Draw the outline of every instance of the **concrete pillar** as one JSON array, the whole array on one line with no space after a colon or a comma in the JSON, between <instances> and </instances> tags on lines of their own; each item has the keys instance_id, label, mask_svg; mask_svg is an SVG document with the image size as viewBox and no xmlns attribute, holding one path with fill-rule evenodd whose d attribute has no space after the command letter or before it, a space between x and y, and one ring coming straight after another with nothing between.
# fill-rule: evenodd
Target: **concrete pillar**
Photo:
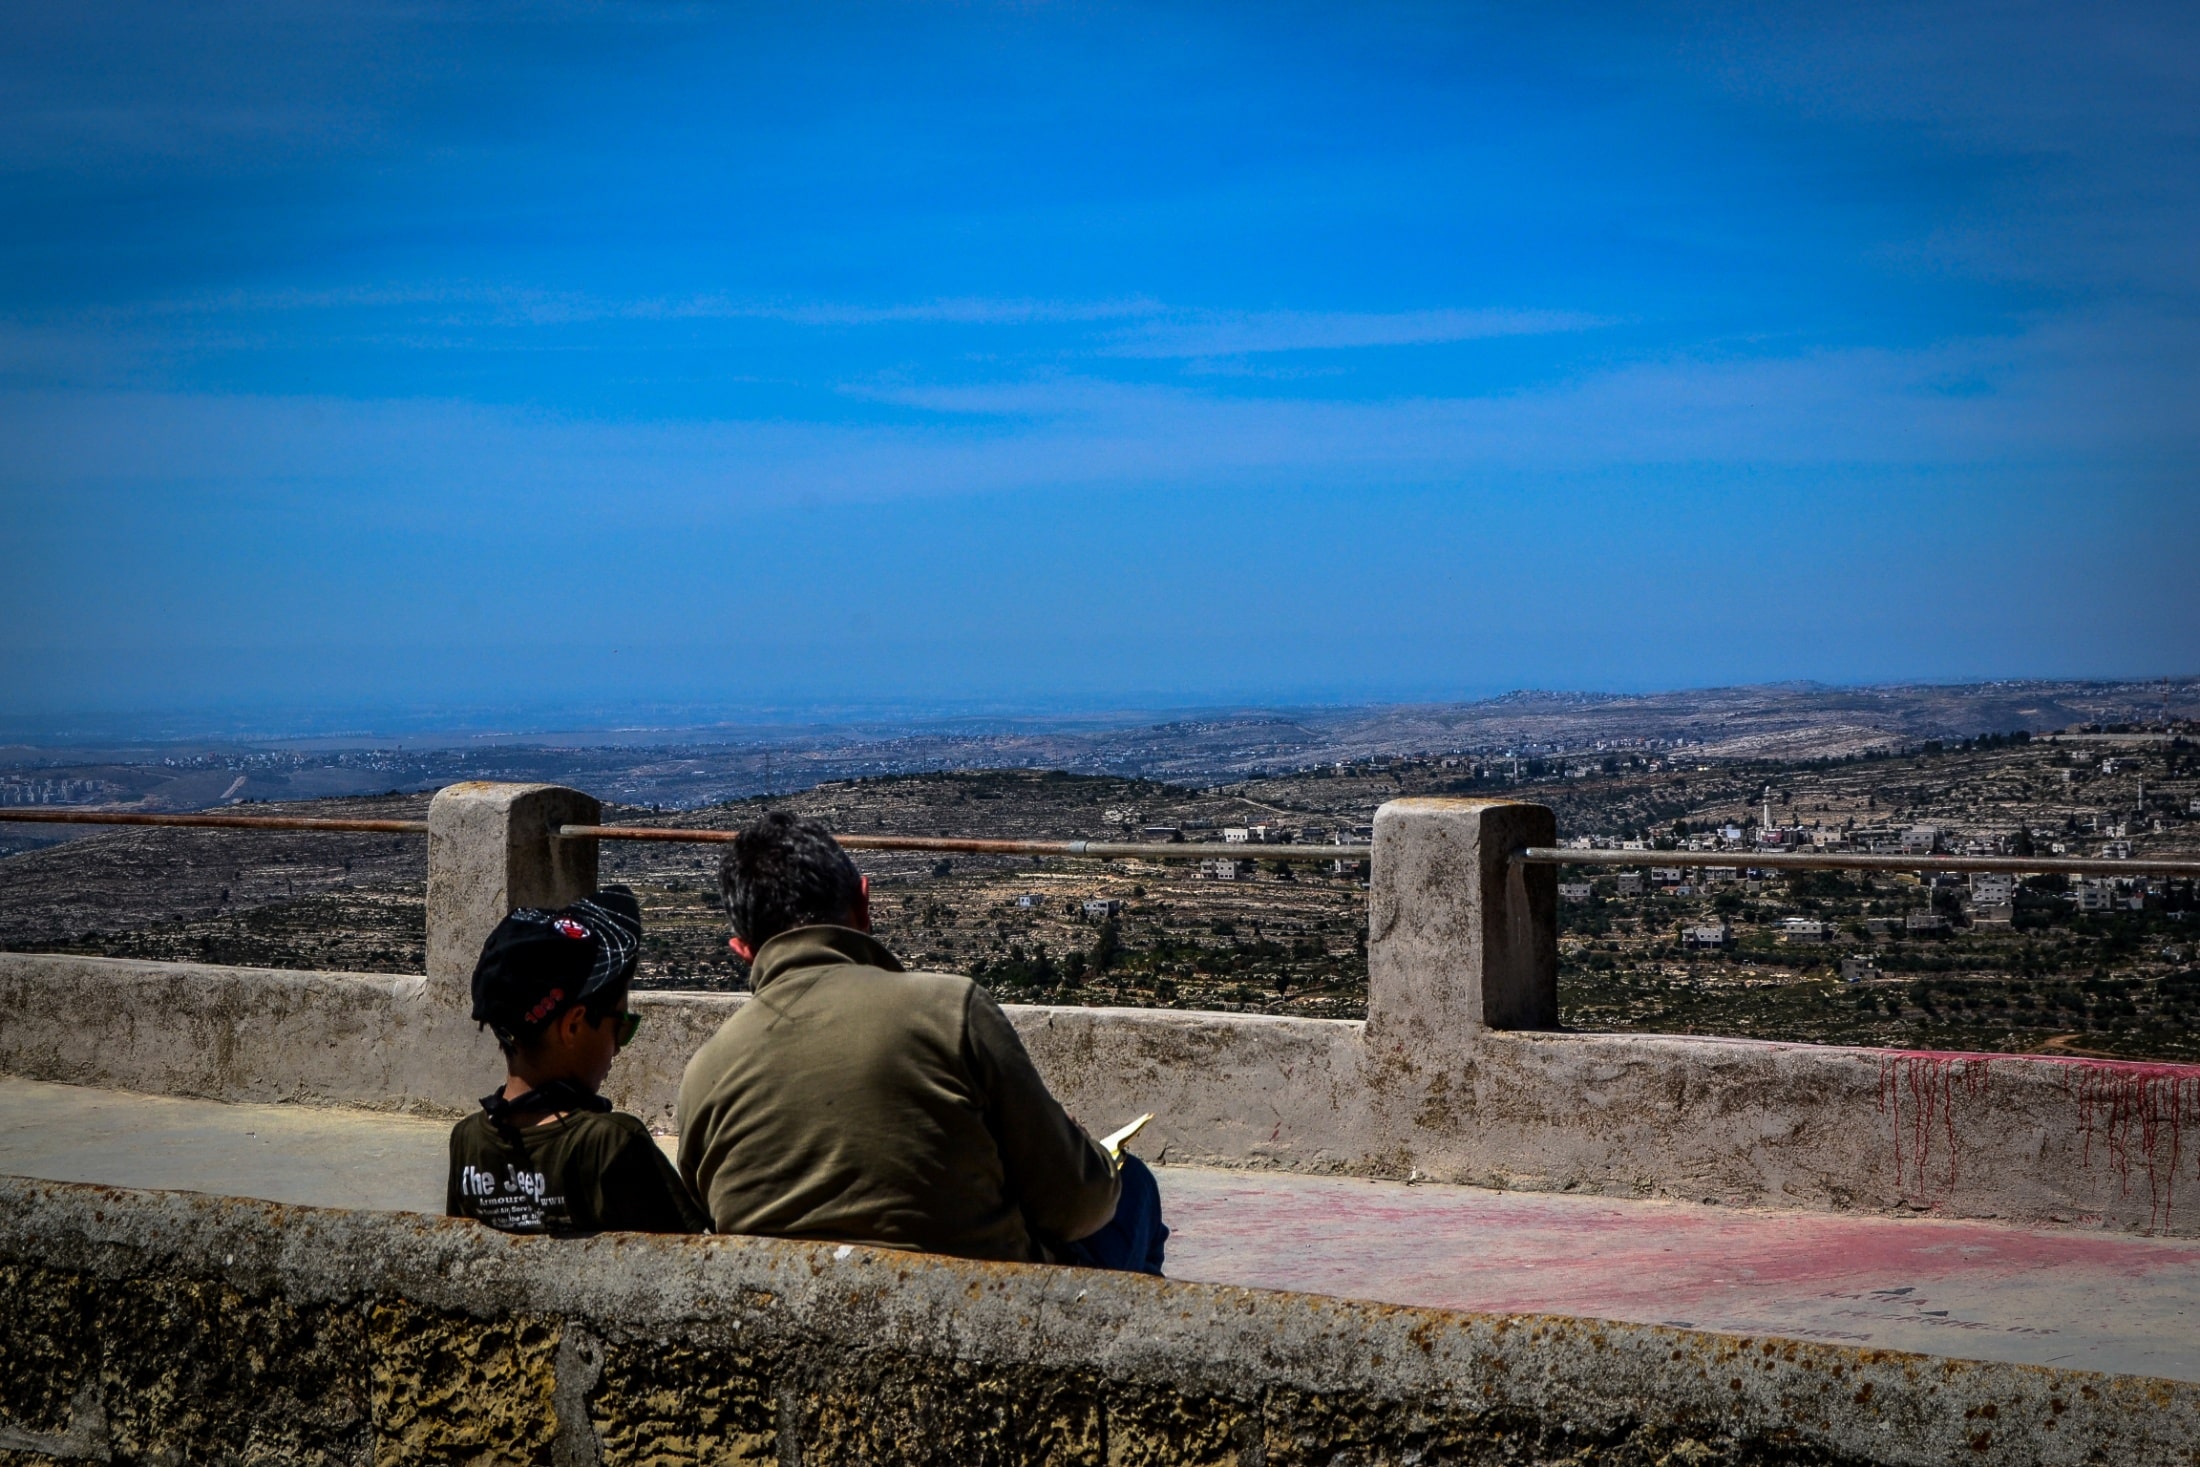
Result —
<instances>
[{"instance_id":1,"label":"concrete pillar","mask_svg":"<svg viewBox=\"0 0 2200 1467\"><path fill-rule=\"evenodd\" d=\"M1555 845L1555 816L1549 807L1506 800L1411 798L1386 803L1375 814L1369 902L1369 1039L1380 1046L1442 1051L1484 1028L1528 1029L1557 1027L1557 919L1556 867L1515 865L1508 857L1527 845Z\"/></svg>"},{"instance_id":2,"label":"concrete pillar","mask_svg":"<svg viewBox=\"0 0 2200 1467\"><path fill-rule=\"evenodd\" d=\"M439 1002L470 1009L470 978L487 935L504 916L518 907L559 907L588 894L597 887L597 841L558 839L552 834L561 823L600 824L600 803L590 795L554 785L468 782L448 786L435 795L429 809L429 865L427 899L427 972L429 992Z\"/></svg>"}]
</instances>

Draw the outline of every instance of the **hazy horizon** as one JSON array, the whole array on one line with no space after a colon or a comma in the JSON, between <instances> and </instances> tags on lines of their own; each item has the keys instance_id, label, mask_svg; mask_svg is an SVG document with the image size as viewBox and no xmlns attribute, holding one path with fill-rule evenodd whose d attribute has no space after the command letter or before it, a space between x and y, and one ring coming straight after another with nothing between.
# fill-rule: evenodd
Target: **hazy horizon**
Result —
<instances>
[{"instance_id":1,"label":"hazy horizon","mask_svg":"<svg viewBox=\"0 0 2200 1467\"><path fill-rule=\"evenodd\" d=\"M1120 729L1195 720L1319 717L1423 708L1464 709L1542 697L1594 701L1791 692L1840 694L1944 691L1958 695L2002 688L2128 688L2141 708L2150 689L2174 687L2190 698L2200 673L2130 678L1993 678L1840 684L1805 678L1742 684L1622 688L1525 687L1465 691L1454 697L1195 701L1166 699L895 701L798 705L574 705L382 708L309 706L85 711L0 715L0 745L73 747L181 743L355 746L361 742L470 745L503 742L609 745L781 741L805 735L904 734L1029 730L1062 731Z\"/></svg>"}]
</instances>

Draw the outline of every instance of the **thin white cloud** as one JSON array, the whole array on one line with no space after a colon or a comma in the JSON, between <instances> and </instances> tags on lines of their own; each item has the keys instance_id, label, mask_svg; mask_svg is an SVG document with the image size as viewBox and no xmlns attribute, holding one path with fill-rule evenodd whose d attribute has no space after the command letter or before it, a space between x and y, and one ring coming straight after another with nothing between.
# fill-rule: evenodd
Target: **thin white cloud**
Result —
<instances>
[{"instance_id":1,"label":"thin white cloud","mask_svg":"<svg viewBox=\"0 0 2200 1467\"><path fill-rule=\"evenodd\" d=\"M771 320L811 326L852 326L921 323L1004 325L1125 321L1170 314L1166 304L1144 297L1096 300L954 297L879 305L826 301L810 302L744 298L718 293L691 296L620 299L502 284L450 281L392 287L378 286L216 292L104 314L113 319L141 313L154 316L430 307L446 310L472 308L483 320L551 324L605 320Z\"/></svg>"},{"instance_id":2,"label":"thin white cloud","mask_svg":"<svg viewBox=\"0 0 2200 1467\"><path fill-rule=\"evenodd\" d=\"M107 323L128 323L144 318L203 318L348 311L432 312L439 321L455 325L556 325L663 312L652 305L611 302L579 293L462 281L395 285L356 285L319 289L227 290L89 313L87 318Z\"/></svg>"},{"instance_id":3,"label":"thin white cloud","mask_svg":"<svg viewBox=\"0 0 2200 1467\"><path fill-rule=\"evenodd\" d=\"M1490 338L1576 332L1611 324L1608 319L1574 311L1485 308L1420 310L1382 313L1301 311L1240 312L1185 311L1147 322L1121 335L1108 349L1110 354L1133 357L1204 358L1285 352L1322 351L1447 343Z\"/></svg>"},{"instance_id":4,"label":"thin white cloud","mask_svg":"<svg viewBox=\"0 0 2200 1467\"><path fill-rule=\"evenodd\" d=\"M1776 359L1668 359L1505 395L1372 400L1215 394L1181 384L1125 383L1081 373L989 384L872 386L855 395L928 414L918 421L603 421L460 404L138 394L0 392L0 503L61 505L74 488L134 485L192 496L285 498L316 483L384 518L394 495L424 519L506 517L521 505L616 503L643 516L739 515L743 506L1140 485L1463 483L1485 474L1561 475L1679 465L1750 467L1777 473L1929 468L2062 477L2075 486L2141 481L2146 465L2189 461L2198 444L2187 407L2200 375L2177 330L2106 315L2049 324L2018 338L1957 342L1911 352L1859 349Z\"/></svg>"},{"instance_id":5,"label":"thin white cloud","mask_svg":"<svg viewBox=\"0 0 2200 1467\"><path fill-rule=\"evenodd\" d=\"M875 306L835 303L756 303L720 296L708 296L636 309L635 313L679 317L774 319L798 324L831 326L918 323L1009 325L1111 321L1157 315L1168 308L1147 298L1091 301L1061 301L967 297Z\"/></svg>"},{"instance_id":6,"label":"thin white cloud","mask_svg":"<svg viewBox=\"0 0 2200 1467\"><path fill-rule=\"evenodd\" d=\"M1388 312L1287 310L1239 311L1173 305L1144 296L1091 300L955 297L877 305L847 302L744 299L724 294L620 300L510 285L457 281L406 286L216 292L141 309L150 316L428 308L456 323L469 317L493 324L562 325L604 320L762 320L821 328L928 324L1005 327L1090 324L1112 327L1097 345L1098 354L1116 357L1197 360L1292 352L1348 350L1584 331L1610 324L1609 319L1577 311L1498 308L1442 308ZM134 309L105 315L110 322L140 314Z\"/></svg>"}]
</instances>

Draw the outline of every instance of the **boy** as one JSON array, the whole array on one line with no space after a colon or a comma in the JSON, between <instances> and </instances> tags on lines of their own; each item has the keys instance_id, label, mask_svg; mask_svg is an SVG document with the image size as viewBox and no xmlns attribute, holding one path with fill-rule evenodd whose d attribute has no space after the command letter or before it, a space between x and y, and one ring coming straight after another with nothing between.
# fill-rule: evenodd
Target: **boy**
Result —
<instances>
[{"instance_id":1,"label":"boy","mask_svg":"<svg viewBox=\"0 0 2200 1467\"><path fill-rule=\"evenodd\" d=\"M617 1112L597 1093L616 1054L631 1040L640 1021L626 1006L641 939L640 909L630 890L614 885L557 912L517 909L490 933L472 978L473 1018L494 1031L507 1061L507 1082L452 1132L447 1213L511 1232L570 1236L608 1230L692 1233L707 1231L708 1219L639 1119Z\"/></svg>"}]
</instances>

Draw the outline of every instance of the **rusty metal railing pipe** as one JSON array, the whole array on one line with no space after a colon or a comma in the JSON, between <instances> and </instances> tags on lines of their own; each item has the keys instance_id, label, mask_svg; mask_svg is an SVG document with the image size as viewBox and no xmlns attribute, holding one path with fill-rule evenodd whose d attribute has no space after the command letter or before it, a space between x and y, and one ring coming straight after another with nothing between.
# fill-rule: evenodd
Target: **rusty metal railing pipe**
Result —
<instances>
[{"instance_id":1,"label":"rusty metal railing pipe","mask_svg":"<svg viewBox=\"0 0 2200 1467\"><path fill-rule=\"evenodd\" d=\"M1586 850L1529 846L1513 858L1522 863L1614 867L1706 867L1805 870L1841 870L1991 872L2019 874L2148 875L2200 875L2200 858L2176 859L1927 855L1823 852L1661 851Z\"/></svg>"},{"instance_id":2,"label":"rusty metal railing pipe","mask_svg":"<svg viewBox=\"0 0 2200 1467\"><path fill-rule=\"evenodd\" d=\"M1529 847L1512 858L1522 863L1585 866L1985 872L2141 876L2200 876L2200 859L2033 857L1825 852L1627 851ZM849 834L835 837L846 849L861 850L1181 861L1216 858L1310 863L1371 860L1371 845L1282 845L1212 842L1126 842ZM205 812L187 813L0 807L0 824L67 824L423 835L429 830L425 820L284 816ZM554 833L563 838L675 843L725 843L739 834L733 830L565 824Z\"/></svg>"},{"instance_id":3,"label":"rusty metal railing pipe","mask_svg":"<svg viewBox=\"0 0 2200 1467\"><path fill-rule=\"evenodd\" d=\"M1042 840L850 834L835 837L845 849L863 850L1161 860L1234 859L1308 863L1370 860L1370 845L1282 845L1212 842L1137 843L1088 840ZM425 835L429 829L426 820L329 818L204 812L177 813L0 807L0 823L103 825ZM563 824L553 833L561 838L674 843L726 843L736 838L738 831L687 828Z\"/></svg>"},{"instance_id":4,"label":"rusty metal railing pipe","mask_svg":"<svg viewBox=\"0 0 2200 1467\"><path fill-rule=\"evenodd\" d=\"M425 820L363 819L249 815L200 812L179 814L121 811L65 810L0 807L0 824L70 824L305 831L426 835L429 826Z\"/></svg>"},{"instance_id":5,"label":"rusty metal railing pipe","mask_svg":"<svg viewBox=\"0 0 2200 1467\"><path fill-rule=\"evenodd\" d=\"M1829 852L1627 851L1530 847L1515 854L1517 863L1581 866L1988 872L2130 876L2200 876L2200 857L2179 859L1990 856ZM1220 858L1310 863L1371 860L1370 844L1307 845L1206 842L1128 842L849 834L835 837L846 849L863 850L1177 861ZM427 821L198 812L189 813L0 807L0 824L68 824L380 834L426 835ZM731 830L565 824L555 834L564 838L676 843L725 843L739 833Z\"/></svg>"},{"instance_id":6,"label":"rusty metal railing pipe","mask_svg":"<svg viewBox=\"0 0 2200 1467\"><path fill-rule=\"evenodd\" d=\"M1045 840L849 834L834 836L845 849L856 850L1157 860L1242 859L1315 863L1338 860L1360 862L1371 860L1370 845L1281 845L1211 842L1138 843L1091 840ZM736 839L740 831L661 827L603 826L566 824L555 833L564 838L679 843L726 843Z\"/></svg>"}]
</instances>

